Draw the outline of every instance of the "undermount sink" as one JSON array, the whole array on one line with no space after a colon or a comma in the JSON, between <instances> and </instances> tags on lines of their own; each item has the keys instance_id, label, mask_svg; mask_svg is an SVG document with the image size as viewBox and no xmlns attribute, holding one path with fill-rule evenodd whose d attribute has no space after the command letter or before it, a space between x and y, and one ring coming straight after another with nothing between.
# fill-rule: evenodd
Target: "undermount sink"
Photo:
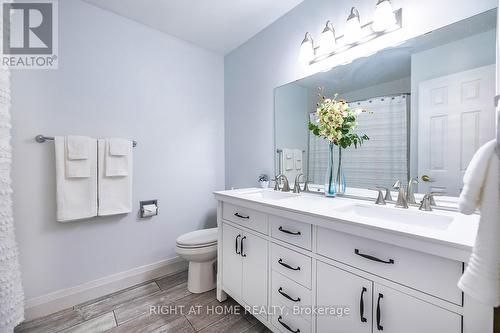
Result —
<instances>
[{"instance_id":1,"label":"undermount sink","mask_svg":"<svg viewBox=\"0 0 500 333\"><path fill-rule=\"evenodd\" d=\"M450 216L440 215L432 213L401 209L396 209L388 207L362 205L360 204L353 204L335 209L336 212L348 214L364 218L369 218L383 221L410 225L441 230L446 230L454 219Z\"/></svg>"},{"instance_id":2,"label":"undermount sink","mask_svg":"<svg viewBox=\"0 0 500 333\"><path fill-rule=\"evenodd\" d=\"M297 194L288 192L284 192L268 190L255 190L257 191L245 192L244 195L255 199L276 200L280 200L289 198L296 197L299 195Z\"/></svg>"}]
</instances>

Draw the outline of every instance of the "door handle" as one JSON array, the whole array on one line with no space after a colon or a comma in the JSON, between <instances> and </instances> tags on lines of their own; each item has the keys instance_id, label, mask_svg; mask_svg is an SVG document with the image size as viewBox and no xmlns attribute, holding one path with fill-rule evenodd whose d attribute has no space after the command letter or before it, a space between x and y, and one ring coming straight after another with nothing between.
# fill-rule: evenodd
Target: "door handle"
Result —
<instances>
[{"instance_id":1,"label":"door handle","mask_svg":"<svg viewBox=\"0 0 500 333\"><path fill-rule=\"evenodd\" d=\"M363 286L360 298L360 319L362 323L367 322L367 320L364 316L364 293L368 290L364 287Z\"/></svg>"},{"instance_id":2,"label":"door handle","mask_svg":"<svg viewBox=\"0 0 500 333\"><path fill-rule=\"evenodd\" d=\"M298 271L301 269L300 266L294 267L291 266L283 262L284 261L280 258L278 261L279 264L291 270Z\"/></svg>"},{"instance_id":3,"label":"door handle","mask_svg":"<svg viewBox=\"0 0 500 333\"><path fill-rule=\"evenodd\" d=\"M282 321L282 316L279 316L278 318L278 322L285 328L289 331L293 333L299 333L300 331L300 329L292 330L294 329L292 329L286 324Z\"/></svg>"},{"instance_id":4,"label":"door handle","mask_svg":"<svg viewBox=\"0 0 500 333\"><path fill-rule=\"evenodd\" d=\"M361 253L358 249L355 249L355 254L360 256L366 259L382 263L387 264L393 264L396 262L392 259L390 259L386 261L383 260L373 256Z\"/></svg>"},{"instance_id":5,"label":"door handle","mask_svg":"<svg viewBox=\"0 0 500 333\"><path fill-rule=\"evenodd\" d=\"M383 331L383 326L379 323L381 323L381 314L380 301L382 297L383 299L383 294L379 293L377 303L376 319L377 323L377 330L382 331Z\"/></svg>"},{"instance_id":6,"label":"door handle","mask_svg":"<svg viewBox=\"0 0 500 333\"><path fill-rule=\"evenodd\" d=\"M289 300L293 302L300 302L301 300L301 298L299 297L295 299L294 299L284 292L283 293L283 289L281 286L278 290L279 293L283 296Z\"/></svg>"},{"instance_id":7,"label":"door handle","mask_svg":"<svg viewBox=\"0 0 500 333\"><path fill-rule=\"evenodd\" d=\"M284 233L286 233L292 235L301 235L301 232L299 231L295 232L287 230L282 228L282 226L281 226L277 229L280 231Z\"/></svg>"},{"instance_id":8,"label":"door handle","mask_svg":"<svg viewBox=\"0 0 500 333\"><path fill-rule=\"evenodd\" d=\"M251 218L247 215L242 215L239 213L234 213L234 217L235 216L242 219L248 219Z\"/></svg>"},{"instance_id":9,"label":"door handle","mask_svg":"<svg viewBox=\"0 0 500 333\"><path fill-rule=\"evenodd\" d=\"M240 249L241 255L242 257L246 257L247 256L244 252L244 241L246 238L246 236L244 236L241 240L240 245Z\"/></svg>"},{"instance_id":10,"label":"door handle","mask_svg":"<svg viewBox=\"0 0 500 333\"><path fill-rule=\"evenodd\" d=\"M240 237L241 239L241 235L238 235L235 240L235 250L236 254L240 254L242 253L238 251L238 241Z\"/></svg>"}]
</instances>

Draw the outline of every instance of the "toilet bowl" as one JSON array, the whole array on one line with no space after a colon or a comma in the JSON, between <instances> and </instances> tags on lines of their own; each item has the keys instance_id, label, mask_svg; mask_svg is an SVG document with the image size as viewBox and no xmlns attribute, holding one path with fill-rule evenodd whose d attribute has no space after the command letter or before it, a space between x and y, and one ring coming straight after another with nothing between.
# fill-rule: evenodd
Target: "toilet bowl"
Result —
<instances>
[{"instance_id":1,"label":"toilet bowl","mask_svg":"<svg viewBox=\"0 0 500 333\"><path fill-rule=\"evenodd\" d=\"M193 293L202 293L216 288L216 268L217 246L217 236L218 238L217 228L211 228L190 232L180 236L177 238L176 253L182 258L189 261L188 284L188 290Z\"/></svg>"}]
</instances>

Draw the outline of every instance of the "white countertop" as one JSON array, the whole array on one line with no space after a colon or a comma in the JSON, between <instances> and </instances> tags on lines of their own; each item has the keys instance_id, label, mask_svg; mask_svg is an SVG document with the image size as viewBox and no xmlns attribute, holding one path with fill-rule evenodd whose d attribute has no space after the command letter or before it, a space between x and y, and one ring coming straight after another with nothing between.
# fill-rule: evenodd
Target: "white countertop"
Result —
<instances>
[{"instance_id":1,"label":"white countertop","mask_svg":"<svg viewBox=\"0 0 500 333\"><path fill-rule=\"evenodd\" d=\"M420 211L417 206L406 209L397 208L390 204L383 206L376 205L371 201L343 198L327 198L322 195L303 193L285 198L275 199L256 196L259 191L275 192L271 189L265 189L250 188L237 190L219 191L214 193L217 199L222 201L235 200L245 203L240 200L254 204L258 204L263 206L330 220L334 230L340 222L345 227L345 223L359 231L360 226L374 233L381 231L393 235L403 236L407 239L413 239L452 249L460 250L462 254L449 256L466 261L474 245L479 222L479 215L465 215L460 213L435 209L431 212ZM412 223L410 218L400 222L388 220L381 215L402 214L408 214L415 220L423 219L425 226ZM360 216L344 208L355 205L370 213L373 206L373 216ZM432 224L439 219L446 219L452 222Z\"/></svg>"}]
</instances>

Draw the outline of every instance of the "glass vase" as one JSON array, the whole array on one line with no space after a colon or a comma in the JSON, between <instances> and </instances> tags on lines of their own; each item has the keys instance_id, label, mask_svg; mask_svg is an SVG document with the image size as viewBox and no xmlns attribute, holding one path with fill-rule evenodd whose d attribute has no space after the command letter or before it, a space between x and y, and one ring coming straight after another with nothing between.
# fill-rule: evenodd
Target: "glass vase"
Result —
<instances>
[{"instance_id":1,"label":"glass vase","mask_svg":"<svg viewBox=\"0 0 500 333\"><path fill-rule=\"evenodd\" d=\"M328 158L328 162L326 175L325 180L325 196L330 197L334 197L338 194L344 194L346 187L346 181L342 166L342 149L339 145L338 150L338 158L337 163L335 163L334 154L335 145L333 143L329 143Z\"/></svg>"}]
</instances>

